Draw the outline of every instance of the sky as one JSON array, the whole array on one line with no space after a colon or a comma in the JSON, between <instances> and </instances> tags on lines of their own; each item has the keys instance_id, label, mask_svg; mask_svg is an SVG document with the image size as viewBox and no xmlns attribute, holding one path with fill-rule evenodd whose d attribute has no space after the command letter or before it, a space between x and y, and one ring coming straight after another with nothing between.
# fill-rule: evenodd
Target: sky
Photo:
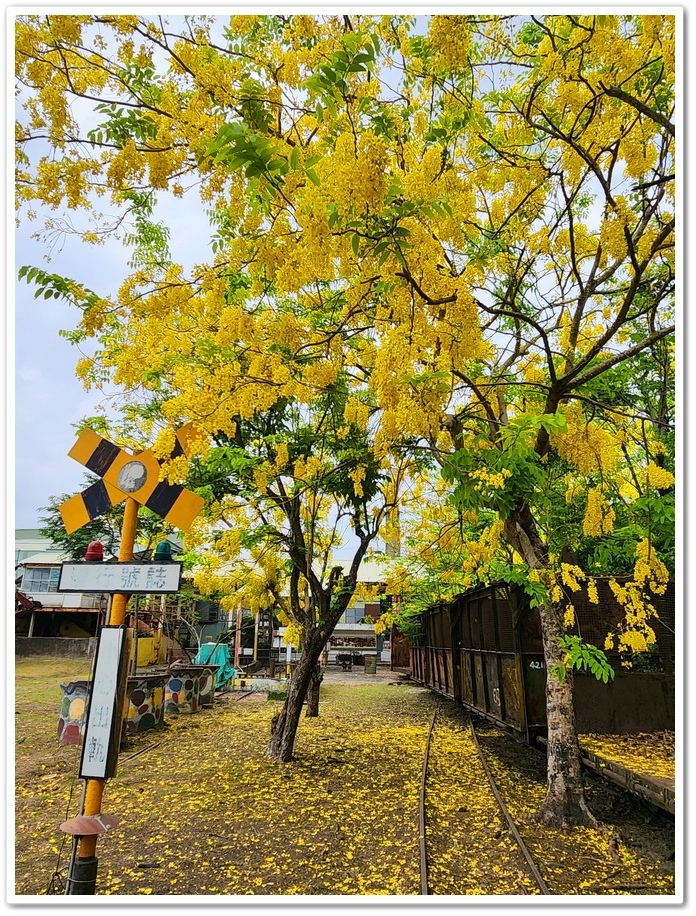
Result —
<instances>
[{"instance_id":1,"label":"sky","mask_svg":"<svg viewBox=\"0 0 696 916\"><path fill-rule=\"evenodd\" d=\"M58 333L62 330L72 330L77 326L81 312L62 300L35 298L36 287L21 280L15 284L14 376L15 427L14 432L15 488L15 528L35 528L51 497L74 493L83 488L86 469L67 455L78 435L75 426L83 417L95 414L104 397L99 391L87 391L75 376L75 365L84 353ZM48 245L31 237L38 224L25 222L15 232L14 276L23 265L37 266L75 280L103 295L114 292L127 271L128 250L116 241L100 246L86 246L76 237L66 236L53 248L47 263ZM189 264L194 260L203 260L209 232L201 207L191 198L172 202L163 208L163 217L172 230L170 245L174 262Z\"/></svg>"},{"instance_id":2,"label":"sky","mask_svg":"<svg viewBox=\"0 0 696 916\"><path fill-rule=\"evenodd\" d=\"M116 239L97 246L83 244L77 235L61 234L51 237L34 237L44 221L40 210L36 221L23 220L15 227L8 196L8 302L13 302L14 310L8 310L8 365L8 420L8 507L14 500L14 528L37 528L51 498L74 493L85 487L85 468L67 455L77 437L76 425L85 417L96 414L105 397L100 391L86 390L75 374L76 363L86 353L60 335L60 331L76 329L81 312L61 299L35 297L36 286L15 279L20 266L36 266L78 282L101 295L113 294L128 273L129 250ZM210 230L203 209L195 193L178 200L163 200L158 217L171 229L170 246L172 260L187 267L208 259ZM86 228L84 217L74 213L70 217L78 227ZM14 118L14 103L8 105L8 129ZM47 215L60 219L61 211L50 211ZM108 206L100 202L98 209L109 212ZM61 11L83 12L61 6ZM14 83L8 73L8 89Z\"/></svg>"},{"instance_id":3,"label":"sky","mask_svg":"<svg viewBox=\"0 0 696 916\"><path fill-rule=\"evenodd\" d=\"M79 317L77 310L58 299L34 298L35 288L24 282L15 282L18 268L24 265L38 266L75 279L99 293L113 292L126 272L128 253L118 241L97 247L84 245L76 238L66 237L53 246L48 263L49 245L30 237L38 226L25 222L16 230L13 217L10 171L12 165L9 142L6 146L8 171L6 264L7 268L6 356L6 487L9 516L16 528L35 528L50 498L82 489L85 469L67 455L76 438L75 423L94 411L101 398L98 392L87 392L73 373L81 352L58 334L60 330L75 328ZM173 260L187 265L205 259L209 231L202 209L193 196L166 204L165 222L171 227L170 245ZM13 82L9 71L6 75L8 92L7 121L8 137L14 114L9 94ZM688 48L689 16L684 16L684 42ZM532 7L517 6L517 12L529 12ZM450 11L445 3L442 12Z\"/></svg>"}]
</instances>

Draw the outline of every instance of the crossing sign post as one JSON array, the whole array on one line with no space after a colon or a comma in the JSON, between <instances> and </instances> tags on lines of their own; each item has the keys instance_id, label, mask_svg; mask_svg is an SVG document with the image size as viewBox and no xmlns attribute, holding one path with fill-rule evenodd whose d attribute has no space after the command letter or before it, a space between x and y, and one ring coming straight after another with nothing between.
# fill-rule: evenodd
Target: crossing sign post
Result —
<instances>
[{"instance_id":1,"label":"crossing sign post","mask_svg":"<svg viewBox=\"0 0 696 916\"><path fill-rule=\"evenodd\" d=\"M125 499L125 505L117 564L64 564L65 570L61 574L61 585L103 585L109 576L105 569L113 569L107 590L113 594L108 626L102 629L97 654L103 665L96 668L90 692L101 701L90 706L90 738L94 759L83 757L81 775L86 781L80 816L63 823L60 828L73 835L77 853L72 859L65 894L95 894L98 861L95 854L98 835L115 824L116 819L101 812L105 780L115 773L122 712L125 708L127 678L115 674L116 669L123 670L123 658L127 656L131 632L124 629L128 601L131 593L142 590L141 583L151 592L172 590L174 578L178 589L182 564L134 564L133 559L139 506L144 505L181 530L187 529L204 504L204 500L182 486L160 480L162 465L150 449L133 455L90 430L84 430L68 454L102 479L58 507L69 535ZM176 445L171 457L186 453L191 424L176 432ZM115 750L102 760L95 749L105 749L107 724L109 735L115 736ZM121 633L118 650L102 644L104 638L114 642L116 632ZM143 565L157 570L157 575L142 574Z\"/></svg>"},{"instance_id":2,"label":"crossing sign post","mask_svg":"<svg viewBox=\"0 0 696 916\"><path fill-rule=\"evenodd\" d=\"M83 430L68 454L102 479L83 492L66 501L59 508L67 533L73 532L129 497L162 517L176 527L186 530L205 503L202 498L178 484L172 484L160 480L161 463L150 449L133 455L90 430ZM176 447L171 457L186 453L190 432L188 424L176 433Z\"/></svg>"}]
</instances>

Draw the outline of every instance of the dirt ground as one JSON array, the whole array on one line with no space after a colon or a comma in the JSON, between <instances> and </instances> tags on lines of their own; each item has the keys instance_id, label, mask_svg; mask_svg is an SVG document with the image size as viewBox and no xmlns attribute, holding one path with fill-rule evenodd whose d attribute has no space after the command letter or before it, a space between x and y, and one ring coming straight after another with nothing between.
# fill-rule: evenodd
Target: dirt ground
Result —
<instances>
[{"instance_id":1,"label":"dirt ground","mask_svg":"<svg viewBox=\"0 0 696 916\"><path fill-rule=\"evenodd\" d=\"M167 726L126 739L115 777L106 784L102 811L119 817L119 826L99 839L97 894L131 899L177 895L225 900L232 896L322 895L339 901L346 895L373 897L420 895L418 802L424 750L433 711L442 701L405 679L403 673L381 668L374 675L333 666L326 670L318 719L302 719L293 763L277 766L263 755L270 723L280 704L261 695L244 697L228 693L195 715L170 717ZM77 777L80 749L56 741L61 683L86 676L78 662L18 660L16 668L16 901L63 892L72 844L59 825L79 812L82 783ZM674 826L614 790L598 789L590 779L590 800L607 824L607 833L537 831L538 853L562 879L553 893L615 895L673 895ZM458 795L466 787L462 762L468 752L467 735L454 722L438 757L452 767L429 788L429 847L433 860L433 895L518 895L533 892L495 857L476 869L462 867L464 849L470 862L484 862L484 849L477 850L471 828ZM492 730L486 740L503 787L519 801L514 815L524 817L544 788L538 757L506 747ZM487 827L480 842L491 844Z\"/></svg>"}]
</instances>

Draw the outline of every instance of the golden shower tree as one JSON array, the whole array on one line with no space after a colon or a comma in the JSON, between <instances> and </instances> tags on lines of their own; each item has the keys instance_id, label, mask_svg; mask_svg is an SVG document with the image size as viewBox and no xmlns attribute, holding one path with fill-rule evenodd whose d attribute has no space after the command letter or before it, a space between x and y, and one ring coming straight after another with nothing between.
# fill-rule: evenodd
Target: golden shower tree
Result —
<instances>
[{"instance_id":1,"label":"golden shower tree","mask_svg":"<svg viewBox=\"0 0 696 916\"><path fill-rule=\"evenodd\" d=\"M672 489L675 175L675 18L671 16L255 16L162 18L106 15L19 16L16 25L17 82L21 107L17 129L17 197L21 209L54 208L50 231L69 228L66 215L86 213L77 230L86 244L122 233L133 248L132 270L110 299L38 267L25 273L47 295L65 295L84 310L76 333L97 341L96 356L77 365L87 384L107 377L133 397L131 418L139 416L144 433L162 423L169 429L190 419L200 428L200 466L233 448L251 471L255 488L230 486L234 499L267 500L282 514L298 492L312 492L334 472L315 463L324 459L349 475L342 495L378 522L398 494L381 490L398 462L426 451L437 459L462 511L488 510L539 603L548 671L549 788L538 817L549 823L592 823L582 790L562 599L557 584L580 583L589 571L559 558L549 516L560 487L582 503L583 534L601 539L611 535L617 500L635 504L648 521L623 539L623 552L636 560L636 586L623 595L631 616L627 632L647 632L650 610L639 595L645 583L663 588L666 570L656 552L655 508ZM211 257L188 271L172 262L156 203L198 194L211 219ZM296 436L321 420L322 450L303 449ZM295 576L309 576L306 556L289 553ZM349 463L342 463L342 436L351 443ZM670 518L661 519L669 543Z\"/></svg>"}]
</instances>

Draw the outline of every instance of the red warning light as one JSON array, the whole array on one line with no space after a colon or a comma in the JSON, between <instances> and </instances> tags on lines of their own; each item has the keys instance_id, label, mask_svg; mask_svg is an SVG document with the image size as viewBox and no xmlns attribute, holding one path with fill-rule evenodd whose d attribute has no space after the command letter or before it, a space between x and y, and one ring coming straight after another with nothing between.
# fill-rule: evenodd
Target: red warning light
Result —
<instances>
[{"instance_id":1,"label":"red warning light","mask_svg":"<svg viewBox=\"0 0 696 916\"><path fill-rule=\"evenodd\" d=\"M104 551L103 544L99 541L93 541L88 544L85 555L85 561L103 561L104 557Z\"/></svg>"}]
</instances>

